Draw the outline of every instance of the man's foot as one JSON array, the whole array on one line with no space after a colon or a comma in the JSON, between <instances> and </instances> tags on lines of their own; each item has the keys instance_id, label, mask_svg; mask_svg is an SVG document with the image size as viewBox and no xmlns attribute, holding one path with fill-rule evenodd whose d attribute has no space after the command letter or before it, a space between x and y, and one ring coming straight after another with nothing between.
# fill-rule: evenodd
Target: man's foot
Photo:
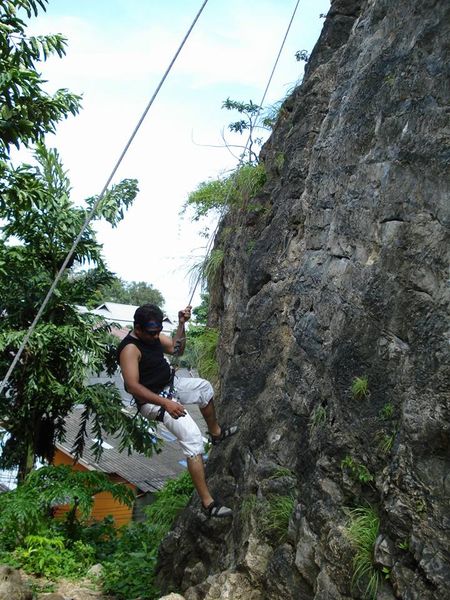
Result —
<instances>
[{"instance_id":1,"label":"man's foot","mask_svg":"<svg viewBox=\"0 0 450 600\"><path fill-rule=\"evenodd\" d=\"M208 431L208 435L212 444L215 445L219 444L219 443L237 433L238 429L238 425L233 425L231 426L221 426L221 431L219 435L214 435L209 432Z\"/></svg>"},{"instance_id":2,"label":"man's foot","mask_svg":"<svg viewBox=\"0 0 450 600\"><path fill-rule=\"evenodd\" d=\"M224 506L214 500L206 507L202 505L203 512L209 517L213 517L222 518L232 516L232 510L229 508Z\"/></svg>"}]
</instances>

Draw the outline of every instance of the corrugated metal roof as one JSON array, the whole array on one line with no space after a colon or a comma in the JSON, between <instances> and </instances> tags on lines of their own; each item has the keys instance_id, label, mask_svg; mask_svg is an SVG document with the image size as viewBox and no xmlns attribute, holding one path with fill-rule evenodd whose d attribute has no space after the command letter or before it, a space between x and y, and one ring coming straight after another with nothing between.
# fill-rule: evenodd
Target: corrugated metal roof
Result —
<instances>
[{"instance_id":1,"label":"corrugated metal roof","mask_svg":"<svg viewBox=\"0 0 450 600\"><path fill-rule=\"evenodd\" d=\"M86 448L79 463L89 469L94 469L109 474L116 474L134 485L142 492L156 491L162 488L166 480L172 479L185 470L179 463L181 452L177 441L164 439L164 447L162 452L149 458L137 453L129 455L125 452L119 453L118 448L120 440L112 436L104 435L104 441L112 448L104 449L102 456L97 463L90 448L94 440L94 436L88 427L89 434L86 440ZM58 443L57 448L69 456L79 429L79 424L83 410L82 406L75 408L66 420L66 439L64 443ZM166 429L161 425L161 430Z\"/></svg>"}]
</instances>

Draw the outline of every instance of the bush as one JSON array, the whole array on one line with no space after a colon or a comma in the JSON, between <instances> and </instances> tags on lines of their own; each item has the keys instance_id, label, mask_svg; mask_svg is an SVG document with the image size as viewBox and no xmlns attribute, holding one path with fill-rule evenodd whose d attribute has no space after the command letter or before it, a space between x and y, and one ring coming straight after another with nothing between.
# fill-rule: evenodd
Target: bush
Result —
<instances>
[{"instance_id":1,"label":"bush","mask_svg":"<svg viewBox=\"0 0 450 600\"><path fill-rule=\"evenodd\" d=\"M200 183L196 190L191 192L184 206L184 211L191 207L194 212L192 219L196 221L214 211L221 213L230 207L235 206L242 208L247 207L249 201L260 193L266 181L266 174L264 165L245 164L241 166L226 177L205 182Z\"/></svg>"},{"instance_id":2,"label":"bush","mask_svg":"<svg viewBox=\"0 0 450 600\"><path fill-rule=\"evenodd\" d=\"M58 537L48 538L43 536L31 535L26 537L25 542L25 546L17 548L14 553L14 557L24 570L35 575L44 576L51 579L62 577L76 577L85 574L88 568L93 564L95 552L93 548L79 541L75 542L71 549L66 548L63 537Z\"/></svg>"},{"instance_id":3,"label":"bush","mask_svg":"<svg viewBox=\"0 0 450 600\"><path fill-rule=\"evenodd\" d=\"M134 523L124 529L118 543L118 549L111 561L104 564L104 570L102 574L103 588L105 592L112 594L119 600L128 600L133 597L142 600L154 600L160 596L154 582L156 561L159 544L170 529L175 518L188 502L194 489L189 475L186 471L178 479L167 482L161 491L157 493L155 502L145 509L146 521L140 524Z\"/></svg>"},{"instance_id":4,"label":"bush","mask_svg":"<svg viewBox=\"0 0 450 600\"><path fill-rule=\"evenodd\" d=\"M213 383L217 381L219 368L216 355L219 333L217 329L199 325L190 325L188 332L188 338L189 340L186 351L181 360L181 365L190 368L196 368L200 376L208 380Z\"/></svg>"},{"instance_id":5,"label":"bush","mask_svg":"<svg viewBox=\"0 0 450 600\"><path fill-rule=\"evenodd\" d=\"M118 532L114 524L114 520L112 516L108 516L100 521L96 521L81 529L81 541L94 548L96 562L102 562L108 559L116 552L118 544Z\"/></svg>"}]
</instances>

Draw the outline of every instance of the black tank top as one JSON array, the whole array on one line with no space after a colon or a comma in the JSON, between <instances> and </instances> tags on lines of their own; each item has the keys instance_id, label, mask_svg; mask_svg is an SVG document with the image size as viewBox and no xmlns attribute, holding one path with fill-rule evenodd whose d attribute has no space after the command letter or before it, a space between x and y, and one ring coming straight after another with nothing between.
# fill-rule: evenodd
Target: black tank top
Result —
<instances>
[{"instance_id":1,"label":"black tank top","mask_svg":"<svg viewBox=\"0 0 450 600\"><path fill-rule=\"evenodd\" d=\"M128 334L120 343L117 350L117 359L119 363L121 351L129 344L133 344L138 348L141 353L141 359L139 362L139 383L140 383L155 393L161 392L165 386L169 384L171 375L171 368L164 356L162 345L159 339L152 344L146 344L140 340Z\"/></svg>"}]
</instances>

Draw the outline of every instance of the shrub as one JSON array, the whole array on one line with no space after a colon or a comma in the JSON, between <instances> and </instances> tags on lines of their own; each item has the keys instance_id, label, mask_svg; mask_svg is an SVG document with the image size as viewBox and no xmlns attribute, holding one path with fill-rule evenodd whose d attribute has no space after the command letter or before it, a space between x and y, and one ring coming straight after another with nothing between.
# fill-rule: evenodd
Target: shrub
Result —
<instances>
[{"instance_id":1,"label":"shrub","mask_svg":"<svg viewBox=\"0 0 450 600\"><path fill-rule=\"evenodd\" d=\"M108 516L100 521L96 521L86 526L82 527L81 532L81 541L90 546L92 546L95 552L95 561L102 562L111 557L117 549L118 541L118 532L114 524L114 520L112 516Z\"/></svg>"},{"instance_id":2,"label":"shrub","mask_svg":"<svg viewBox=\"0 0 450 600\"><path fill-rule=\"evenodd\" d=\"M24 482L14 490L0 494L0 544L6 549L13 549L24 542L25 538L30 535L42 535L47 536L50 529L55 529L56 525L51 518L51 508L59 504L68 504L70 508L62 527L64 536L75 541L79 537L81 529L77 514L78 510L83 518L89 518L92 507L94 495L103 491L109 491L115 499L130 506L134 498L133 492L125 485L112 483L107 476L99 472L90 471L86 472L76 471L65 465L59 466L46 466L30 473Z\"/></svg>"},{"instance_id":3,"label":"shrub","mask_svg":"<svg viewBox=\"0 0 450 600\"><path fill-rule=\"evenodd\" d=\"M63 577L76 577L84 574L94 561L94 549L91 547L79 541L75 542L71 549L66 548L63 537L56 537L50 538L42 536L31 535L26 537L25 542L25 546L17 548L14 553L14 557L24 570L35 575L42 576L52 579Z\"/></svg>"},{"instance_id":4,"label":"shrub","mask_svg":"<svg viewBox=\"0 0 450 600\"><path fill-rule=\"evenodd\" d=\"M367 483L375 479L366 466L356 461L350 456L346 456L341 462L341 468L345 469L349 472L353 479L360 481L362 483Z\"/></svg>"},{"instance_id":5,"label":"shrub","mask_svg":"<svg viewBox=\"0 0 450 600\"><path fill-rule=\"evenodd\" d=\"M193 220L197 221L202 217L206 216L212 211L222 213L230 207L235 206L243 208L246 207L250 199L260 193L266 180L266 173L263 165L244 164L224 178L220 178L200 183L196 190L190 193L183 209L185 211L189 208L193 209Z\"/></svg>"},{"instance_id":6,"label":"shrub","mask_svg":"<svg viewBox=\"0 0 450 600\"><path fill-rule=\"evenodd\" d=\"M169 530L175 518L188 502L194 489L189 475L186 471L178 479L167 482L161 491L156 494L156 498L153 504L146 508L146 522L138 524L134 523L124 529L118 543L118 548L115 554L109 562L104 563L104 570L102 574L103 588L106 593L112 594L119 600L127 600L138 597L142 600L154 600L160 596L154 581L157 552L160 543Z\"/></svg>"}]
</instances>

